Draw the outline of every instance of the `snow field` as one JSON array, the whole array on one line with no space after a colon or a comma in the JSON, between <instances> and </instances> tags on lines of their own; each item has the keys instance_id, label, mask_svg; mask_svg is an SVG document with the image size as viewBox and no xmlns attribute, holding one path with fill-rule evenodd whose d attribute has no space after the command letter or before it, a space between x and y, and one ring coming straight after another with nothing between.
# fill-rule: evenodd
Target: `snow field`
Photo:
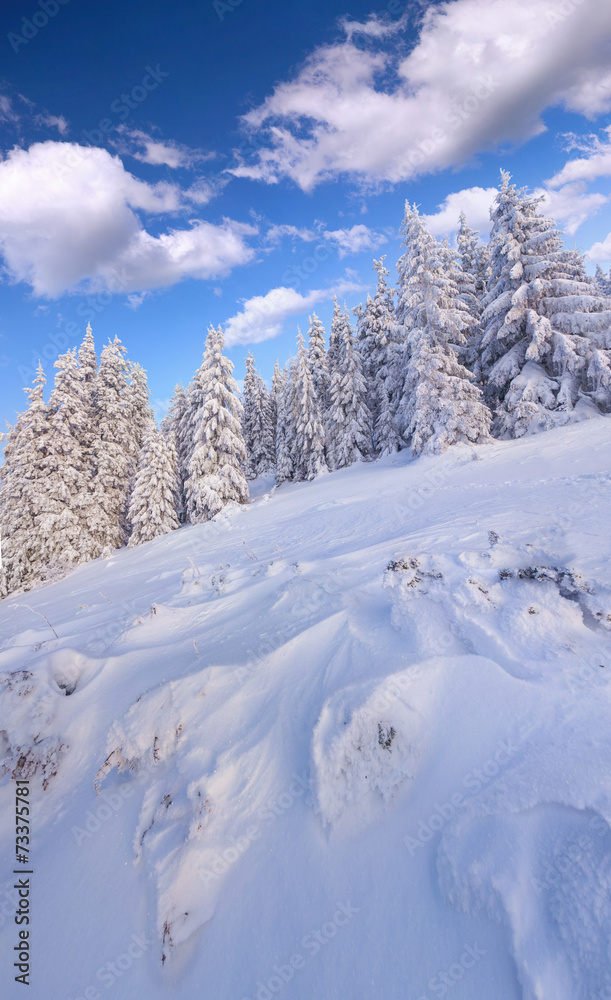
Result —
<instances>
[{"instance_id":1,"label":"snow field","mask_svg":"<svg viewBox=\"0 0 611 1000\"><path fill-rule=\"evenodd\" d=\"M584 427L569 426L535 438L455 449L443 456L412 461L403 453L302 484L287 484L213 519L81 567L71 577L0 603L2 785L0 830L3 858L12 863L12 772L25 752L31 764L34 837L32 996L46 1000L217 996L225 998L406 998L497 996L507 1000L590 1000L611 982L609 872L611 807L608 672L611 668L609 576L609 420L599 417ZM0 923L0 951L6 964L14 943L11 917ZM10 880L3 877L0 911L10 910ZM344 924L334 920L341 904L352 913Z\"/></svg>"}]
</instances>

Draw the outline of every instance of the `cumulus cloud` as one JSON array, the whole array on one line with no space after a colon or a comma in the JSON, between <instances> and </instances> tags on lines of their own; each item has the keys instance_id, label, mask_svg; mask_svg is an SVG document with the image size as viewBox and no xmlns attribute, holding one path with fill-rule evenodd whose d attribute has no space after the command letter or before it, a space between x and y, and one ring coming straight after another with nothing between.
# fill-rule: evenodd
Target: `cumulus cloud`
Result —
<instances>
[{"instance_id":1,"label":"cumulus cloud","mask_svg":"<svg viewBox=\"0 0 611 1000\"><path fill-rule=\"evenodd\" d=\"M471 187L448 195L435 213L423 214L423 218L432 234L436 236L443 236L452 234L457 230L460 212L464 211L469 226L480 233L483 240L487 241L491 229L490 210L493 205L497 192L496 188ZM540 212L556 220L563 230L573 236L581 224L596 213L611 200L608 196L595 192L588 192L584 183L564 184L556 190L543 187L534 188L532 195L543 199L539 208Z\"/></svg>"},{"instance_id":2,"label":"cumulus cloud","mask_svg":"<svg viewBox=\"0 0 611 1000\"><path fill-rule=\"evenodd\" d=\"M438 206L438 211L428 215L424 214L423 218L431 233L436 236L448 235L457 231L461 210L465 213L468 226L480 233L482 239L487 240L489 235L491 226L490 215L490 209L498 192L496 188L473 187L452 193L447 196L442 204Z\"/></svg>"},{"instance_id":3,"label":"cumulus cloud","mask_svg":"<svg viewBox=\"0 0 611 1000\"><path fill-rule=\"evenodd\" d=\"M611 34L611 6L598 0L569 0L559 12L545 0L451 0L429 7L424 16L417 43L407 57L402 57L401 40L376 19L367 22L371 37L388 35L386 51L363 50L354 45L353 35L368 32L350 22L343 22L347 37L341 42L316 48L294 79L279 84L262 104L243 116L243 125L266 140L254 163L238 165L232 173L273 183L287 176L308 192L322 181L346 174L370 187L385 182L398 182L465 162L477 152L507 141L524 141L545 129L541 117L545 108L559 104L589 117L611 109L611 72L608 65Z\"/></svg>"},{"instance_id":4,"label":"cumulus cloud","mask_svg":"<svg viewBox=\"0 0 611 1000\"><path fill-rule=\"evenodd\" d=\"M588 258L595 263L603 264L607 264L611 263L611 233L609 233L604 241L596 242L587 253Z\"/></svg>"},{"instance_id":5,"label":"cumulus cloud","mask_svg":"<svg viewBox=\"0 0 611 1000\"><path fill-rule=\"evenodd\" d=\"M279 336L283 331L283 324L287 318L305 313L319 303L331 299L335 294L339 297L354 292L363 290L363 286L353 281L343 281L328 289L319 289L313 290L304 295L292 288L282 286L272 289L266 294L253 297L244 302L241 312L228 319L224 325L225 341L227 345L258 343Z\"/></svg>"},{"instance_id":6,"label":"cumulus cloud","mask_svg":"<svg viewBox=\"0 0 611 1000\"><path fill-rule=\"evenodd\" d=\"M573 236L582 223L594 215L604 206L609 203L609 197L597 192L588 192L585 183L568 183L556 190L551 190L544 188L535 188L534 194L543 198L540 211L556 220L569 235Z\"/></svg>"},{"instance_id":7,"label":"cumulus cloud","mask_svg":"<svg viewBox=\"0 0 611 1000\"><path fill-rule=\"evenodd\" d=\"M0 162L0 248L10 280L28 282L37 296L54 298L66 291L81 288L131 293L172 284L186 277L208 279L227 273L231 268L251 260L255 252L246 244L246 236L256 233L255 227L227 219L217 225L197 219L186 229L170 228L160 235L151 235L142 225L138 212L159 216L184 208L183 194L178 186L166 183L148 184L130 175L119 158L98 147L82 147L76 144L48 141L26 149L14 148Z\"/></svg>"}]
</instances>

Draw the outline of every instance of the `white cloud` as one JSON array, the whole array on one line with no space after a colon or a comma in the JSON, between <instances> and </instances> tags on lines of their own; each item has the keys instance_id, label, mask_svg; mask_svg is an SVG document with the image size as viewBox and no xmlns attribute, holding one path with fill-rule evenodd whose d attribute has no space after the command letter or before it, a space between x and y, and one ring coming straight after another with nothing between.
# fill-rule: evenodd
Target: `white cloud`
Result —
<instances>
[{"instance_id":1,"label":"white cloud","mask_svg":"<svg viewBox=\"0 0 611 1000\"><path fill-rule=\"evenodd\" d=\"M15 122L19 121L19 117L15 111L14 111L11 99L6 94L0 94L0 122Z\"/></svg>"},{"instance_id":2,"label":"white cloud","mask_svg":"<svg viewBox=\"0 0 611 1000\"><path fill-rule=\"evenodd\" d=\"M264 242L274 245L278 245L286 237L297 239L307 242L313 242L317 237L317 233L310 229L297 227L290 224L276 224L269 227L264 237Z\"/></svg>"},{"instance_id":3,"label":"white cloud","mask_svg":"<svg viewBox=\"0 0 611 1000\"><path fill-rule=\"evenodd\" d=\"M330 299L335 295L339 297L355 291L362 291L364 287L353 281L343 281L328 289L317 289L303 295L294 289L282 286L272 289L265 295L254 296L245 302L241 312L227 320L224 326L225 341L228 346L239 344L253 344L277 337L283 332L283 324L287 318L305 313L320 302Z\"/></svg>"},{"instance_id":4,"label":"white cloud","mask_svg":"<svg viewBox=\"0 0 611 1000\"><path fill-rule=\"evenodd\" d=\"M608 49L611 38L611 5L600 0L568 0L561 13L544 0L452 0L427 8L417 44L406 58L402 58L400 39L389 37L387 51L362 51L350 39L358 30L345 21L346 41L316 49L293 80L279 84L269 98L242 118L245 125L266 140L255 164L240 164L232 173L273 183L286 175L307 191L326 179L346 174L370 186L385 182L397 182L465 162L477 152L507 141L524 141L544 130L541 114L548 107L559 104L589 117L611 108L611 76ZM370 23L369 35L381 38L386 29L374 19Z\"/></svg>"},{"instance_id":5,"label":"white cloud","mask_svg":"<svg viewBox=\"0 0 611 1000\"><path fill-rule=\"evenodd\" d=\"M119 158L98 147L81 147L76 144L48 141L25 149L13 148L0 163L0 247L10 279L29 283L37 296L54 298L67 290L83 288L129 293L170 285L186 277L208 279L227 273L231 268L251 260L255 254L244 239L257 230L252 226L226 219L218 226L196 219L188 229L173 228L155 237L145 230L136 211L160 216L184 208L183 194L178 186L166 183L147 184L127 172Z\"/></svg>"},{"instance_id":6,"label":"white cloud","mask_svg":"<svg viewBox=\"0 0 611 1000\"><path fill-rule=\"evenodd\" d=\"M384 234L374 232L366 226L361 224L330 231L326 229L324 223L317 221L312 229L302 228L289 224L271 225L264 237L264 242L273 246L278 246L285 237L296 239L306 242L312 242L318 240L325 241L333 245L338 251L340 259L350 254L358 253L364 250L375 249L388 240Z\"/></svg>"},{"instance_id":7,"label":"white cloud","mask_svg":"<svg viewBox=\"0 0 611 1000\"><path fill-rule=\"evenodd\" d=\"M362 223L351 227L330 231L325 231L323 235L324 239L334 244L338 249L340 259L350 254L358 253L365 250L374 250L387 241L387 237L380 233L375 233Z\"/></svg>"},{"instance_id":8,"label":"white cloud","mask_svg":"<svg viewBox=\"0 0 611 1000\"><path fill-rule=\"evenodd\" d=\"M598 212L600 208L609 203L609 197L597 192L587 192L585 183L567 183L557 190L547 190L543 188L534 189L534 195L544 197L540 208L541 212L555 219L569 235L573 236L581 224Z\"/></svg>"},{"instance_id":9,"label":"white cloud","mask_svg":"<svg viewBox=\"0 0 611 1000\"><path fill-rule=\"evenodd\" d=\"M611 261L611 233L609 233L604 241L595 243L587 253L588 258L595 263L604 264L609 264Z\"/></svg>"},{"instance_id":10,"label":"white cloud","mask_svg":"<svg viewBox=\"0 0 611 1000\"><path fill-rule=\"evenodd\" d=\"M480 233L482 239L487 242L491 228L490 209L493 205L497 192L496 188L473 187L449 194L438 208L438 212L422 216L432 234L436 236L452 235L457 229L460 212L464 211L469 226ZM572 237L581 224L596 213L611 200L608 196L594 192L587 192L585 183L566 184L555 191L540 187L534 189L532 196L544 198L538 211L553 218Z\"/></svg>"},{"instance_id":11,"label":"white cloud","mask_svg":"<svg viewBox=\"0 0 611 1000\"><path fill-rule=\"evenodd\" d=\"M115 144L120 153L130 155L141 162L157 166L165 165L172 169L181 168L193 168L196 164L215 158L215 153L192 148L172 140L162 141L139 129L129 130L123 126L119 130L122 138Z\"/></svg>"},{"instance_id":12,"label":"white cloud","mask_svg":"<svg viewBox=\"0 0 611 1000\"><path fill-rule=\"evenodd\" d=\"M362 36L378 40L396 34L402 31L406 25L409 17L407 9L400 18L394 21L387 18L382 18L375 14L370 15L365 22L354 21L346 17L340 19L340 24L349 42L356 36Z\"/></svg>"},{"instance_id":13,"label":"white cloud","mask_svg":"<svg viewBox=\"0 0 611 1000\"><path fill-rule=\"evenodd\" d=\"M432 234L436 236L449 235L457 230L461 211L464 211L469 226L481 234L482 239L487 240L489 235L491 226L490 215L490 209L498 192L496 188L474 187L451 193L447 196L442 204L438 206L438 212L422 216Z\"/></svg>"},{"instance_id":14,"label":"white cloud","mask_svg":"<svg viewBox=\"0 0 611 1000\"><path fill-rule=\"evenodd\" d=\"M36 115L33 122L40 127L52 128L54 127L58 129L59 133L63 136L68 132L69 128L68 123L64 116L60 115L59 116L53 115L48 112L44 112Z\"/></svg>"},{"instance_id":15,"label":"white cloud","mask_svg":"<svg viewBox=\"0 0 611 1000\"><path fill-rule=\"evenodd\" d=\"M147 296L151 293L147 291L144 291L140 293L133 293L127 296L127 303L128 307L134 310L138 309Z\"/></svg>"},{"instance_id":16,"label":"white cloud","mask_svg":"<svg viewBox=\"0 0 611 1000\"><path fill-rule=\"evenodd\" d=\"M590 135L585 137L569 136L569 148L574 149L587 153L587 156L568 161L563 168L546 183L548 187L556 188L568 183L579 181L590 182L600 177L611 177L611 125L605 129L606 139L602 139L597 135Z\"/></svg>"}]
</instances>

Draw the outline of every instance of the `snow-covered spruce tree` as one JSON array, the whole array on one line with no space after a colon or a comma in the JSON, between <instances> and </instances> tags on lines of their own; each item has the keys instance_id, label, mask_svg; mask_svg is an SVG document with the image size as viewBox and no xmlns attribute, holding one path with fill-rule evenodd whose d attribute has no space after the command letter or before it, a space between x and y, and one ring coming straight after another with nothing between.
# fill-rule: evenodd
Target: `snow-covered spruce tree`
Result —
<instances>
[{"instance_id":1,"label":"snow-covered spruce tree","mask_svg":"<svg viewBox=\"0 0 611 1000\"><path fill-rule=\"evenodd\" d=\"M598 291L604 295L611 296L611 271L607 274L598 263L596 266L595 281Z\"/></svg>"},{"instance_id":2,"label":"snow-covered spruce tree","mask_svg":"<svg viewBox=\"0 0 611 1000\"><path fill-rule=\"evenodd\" d=\"M19 415L7 434L4 452L4 463L0 468L0 523L3 565L1 581L2 595L29 588L44 579L46 562L44 540L41 531L41 519L45 510L45 461L49 439L48 410L43 397L46 380L39 361L33 386L25 390L28 400L28 409Z\"/></svg>"},{"instance_id":3,"label":"snow-covered spruce tree","mask_svg":"<svg viewBox=\"0 0 611 1000\"><path fill-rule=\"evenodd\" d=\"M187 394L182 384L176 384L169 405L167 413L162 421L161 430L171 451L175 456L175 461L177 477L177 486L178 504L177 511L180 523L185 523L185 482L188 475L188 444L185 440L183 433L184 427L184 416L188 406Z\"/></svg>"},{"instance_id":4,"label":"snow-covered spruce tree","mask_svg":"<svg viewBox=\"0 0 611 1000\"><path fill-rule=\"evenodd\" d=\"M331 383L328 422L333 468L338 469L369 457L372 449L372 427L371 414L367 404L367 383L362 373L361 358L346 310L340 316L337 324L338 332L338 356Z\"/></svg>"},{"instance_id":5,"label":"snow-covered spruce tree","mask_svg":"<svg viewBox=\"0 0 611 1000\"><path fill-rule=\"evenodd\" d=\"M132 436L129 425L131 411L128 381L129 366L125 356L126 350L116 336L114 341L109 343L102 349L96 382L97 390L97 422L94 448L97 464L97 472L92 484L93 497L92 526L96 555L108 553L125 544L127 532L127 505L132 465Z\"/></svg>"},{"instance_id":6,"label":"snow-covered spruce tree","mask_svg":"<svg viewBox=\"0 0 611 1000\"><path fill-rule=\"evenodd\" d=\"M246 457L245 472L247 479L252 480L257 477L258 451L261 441L261 415L259 411L259 402L257 396L257 375L254 358L250 350L245 360L245 374L243 382L242 402L243 406L242 413L242 433L246 450Z\"/></svg>"},{"instance_id":7,"label":"snow-covered spruce tree","mask_svg":"<svg viewBox=\"0 0 611 1000\"><path fill-rule=\"evenodd\" d=\"M242 428L247 457L245 471L247 479L254 479L261 475L269 474L275 468L275 432L273 408L270 404L269 394L261 376L256 370L253 356L249 350L245 363L246 370L242 396L243 405Z\"/></svg>"},{"instance_id":8,"label":"snow-covered spruce tree","mask_svg":"<svg viewBox=\"0 0 611 1000\"><path fill-rule=\"evenodd\" d=\"M130 380L128 388L128 399L130 432L129 449L134 458L134 465L138 465L140 452L143 446L145 433L150 421L154 419L153 411L150 402L150 393L148 385L146 372L139 363L129 363L129 370Z\"/></svg>"},{"instance_id":9,"label":"snow-covered spruce tree","mask_svg":"<svg viewBox=\"0 0 611 1000\"><path fill-rule=\"evenodd\" d=\"M147 426L139 459L138 469L129 507L129 522L132 527L128 545L134 547L173 530L179 526L177 484L176 453L173 443L169 443L151 420Z\"/></svg>"},{"instance_id":10,"label":"snow-covered spruce tree","mask_svg":"<svg viewBox=\"0 0 611 1000\"><path fill-rule=\"evenodd\" d=\"M504 171L492 215L493 225L491 240L492 274L484 301L481 373L485 379L485 395L495 412L494 431L500 437L517 437L562 424L593 412L593 401L604 408L604 378L595 385L590 372L599 375L606 366L611 340L611 301L597 290L596 283L587 277L582 256L576 251L565 248L555 222L537 213L541 199L532 198L510 184L510 175ZM589 408L584 396L590 392Z\"/></svg>"},{"instance_id":11,"label":"snow-covered spruce tree","mask_svg":"<svg viewBox=\"0 0 611 1000\"><path fill-rule=\"evenodd\" d=\"M313 378L308 362L303 336L299 330L297 341L298 345L297 359L291 379L295 425L294 447L293 452L295 469L293 479L298 480L311 480L328 468L325 459L325 431Z\"/></svg>"},{"instance_id":12,"label":"snow-covered spruce tree","mask_svg":"<svg viewBox=\"0 0 611 1000\"><path fill-rule=\"evenodd\" d=\"M78 365L82 375L84 390L84 421L81 442L86 454L86 464L90 481L94 477L97 469L96 458L93 448L96 435L97 411L97 358L91 325L88 323L85 336L79 348L77 357Z\"/></svg>"},{"instance_id":13,"label":"snow-covered spruce tree","mask_svg":"<svg viewBox=\"0 0 611 1000\"><path fill-rule=\"evenodd\" d=\"M40 526L49 578L63 573L71 566L94 558L97 552L93 531L96 515L91 503L90 478L90 450L87 446L91 431L87 386L84 370L77 365L76 350L60 356L55 363L57 373L48 406L48 446L44 461L45 475L45 504Z\"/></svg>"},{"instance_id":14,"label":"snow-covered spruce tree","mask_svg":"<svg viewBox=\"0 0 611 1000\"><path fill-rule=\"evenodd\" d=\"M377 287L373 299L368 296L366 305L359 317L361 328L359 343L359 350L362 360L362 369L367 385L367 398L373 425L373 453L378 456L392 453L401 447L401 437L396 426L395 416L399 403L402 388L401 365L402 350L399 339L399 331L396 323L393 291L387 287L386 278L390 273L383 264L386 258L382 256L379 260L373 262L373 269L377 274Z\"/></svg>"},{"instance_id":15,"label":"snow-covered spruce tree","mask_svg":"<svg viewBox=\"0 0 611 1000\"><path fill-rule=\"evenodd\" d=\"M477 300L481 299L487 290L487 285L491 269L489 248L481 240L478 232L470 228L467 223L465 213L461 211L459 218L459 224L456 235L457 252L464 274L472 279L467 278L464 283L468 293L473 294ZM471 298L467 297L466 302L474 316L478 317L480 309L473 313Z\"/></svg>"},{"instance_id":16,"label":"snow-covered spruce tree","mask_svg":"<svg viewBox=\"0 0 611 1000\"><path fill-rule=\"evenodd\" d=\"M317 315L313 313L309 318L307 357L308 363L312 376L321 414L323 416L328 406L329 396L329 373L328 369L324 327Z\"/></svg>"},{"instance_id":17,"label":"snow-covered spruce tree","mask_svg":"<svg viewBox=\"0 0 611 1000\"><path fill-rule=\"evenodd\" d=\"M338 358L339 346L339 333L341 326L341 310L336 295L334 298L334 310L329 337L329 345L327 353L327 368L329 383L331 382Z\"/></svg>"},{"instance_id":18,"label":"snow-covered spruce tree","mask_svg":"<svg viewBox=\"0 0 611 1000\"><path fill-rule=\"evenodd\" d=\"M276 480L278 484L293 479L294 467L292 452L292 442L294 438L294 430L292 400L292 389L290 385L290 375L288 369L280 370L278 361L276 361L272 382L272 393L275 401L276 411Z\"/></svg>"},{"instance_id":19,"label":"snow-covered spruce tree","mask_svg":"<svg viewBox=\"0 0 611 1000\"><path fill-rule=\"evenodd\" d=\"M460 299L465 303L473 320L468 335L464 351L464 360L467 366L474 371L476 382L480 383L480 366L482 331L481 320L483 297L486 293L488 280L490 275L490 255L487 247L481 243L478 233L467 225L465 213L461 212L456 236L457 250L453 274L458 286Z\"/></svg>"},{"instance_id":20,"label":"snow-covered spruce tree","mask_svg":"<svg viewBox=\"0 0 611 1000\"><path fill-rule=\"evenodd\" d=\"M189 477L186 484L188 520L192 523L201 523L213 517L230 501L243 502L248 499L248 486L242 470L246 461L246 453L241 427L242 405L236 394L238 386L232 375L233 363L222 354L223 334L219 325L218 331L211 327L207 337L203 360L197 376L201 392L202 404L196 416L195 445L189 468Z\"/></svg>"},{"instance_id":21,"label":"snow-covered spruce tree","mask_svg":"<svg viewBox=\"0 0 611 1000\"><path fill-rule=\"evenodd\" d=\"M409 346L402 403L406 439L410 439L414 453L440 453L454 443L464 441L476 442L486 439L489 433L490 413L482 401L480 391L472 382L472 374L459 363L453 344L462 344L472 319L465 304L460 298L458 285L446 268L447 254L427 230L416 208L406 204L404 227L406 249L400 271L400 303Z\"/></svg>"},{"instance_id":22,"label":"snow-covered spruce tree","mask_svg":"<svg viewBox=\"0 0 611 1000\"><path fill-rule=\"evenodd\" d=\"M275 404L273 398L261 376L257 373L257 394L258 406L261 417L261 436L260 457L258 465L258 475L267 475L275 471L275 435L276 431Z\"/></svg>"}]
</instances>

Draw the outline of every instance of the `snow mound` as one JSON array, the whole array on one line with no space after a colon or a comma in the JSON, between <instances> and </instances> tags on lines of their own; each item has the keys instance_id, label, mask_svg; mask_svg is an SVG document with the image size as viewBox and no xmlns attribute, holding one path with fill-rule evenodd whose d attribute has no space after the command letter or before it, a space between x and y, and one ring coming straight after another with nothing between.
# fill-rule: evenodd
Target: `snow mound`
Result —
<instances>
[{"instance_id":1,"label":"snow mound","mask_svg":"<svg viewBox=\"0 0 611 1000\"><path fill-rule=\"evenodd\" d=\"M605 703L596 707L593 698L578 704L568 700L558 702L548 718L531 736L529 750L508 767L500 780L471 798L466 809L445 827L437 857L440 885L448 900L468 915L482 913L510 929L511 946L525 1000L584 1000L606 996L605 989L611 981L611 947L608 939L611 916L611 748L603 730L608 709ZM580 774L580 783L572 781L573 774Z\"/></svg>"},{"instance_id":2,"label":"snow mound","mask_svg":"<svg viewBox=\"0 0 611 1000\"><path fill-rule=\"evenodd\" d=\"M417 775L418 760L424 752L430 728L431 716L437 689L446 665L438 659L415 664L412 668L386 677L381 681L370 681L342 689L325 703L315 728L312 744L312 765L315 776L314 793L316 808L324 826L337 824L345 813L360 813L362 817L372 818L379 810L380 804L391 804L400 785Z\"/></svg>"},{"instance_id":3,"label":"snow mound","mask_svg":"<svg viewBox=\"0 0 611 1000\"><path fill-rule=\"evenodd\" d=\"M403 702L391 707L378 708L376 697L377 687L367 684L345 689L326 702L315 729L312 747L312 757L315 774L315 796L317 810L325 826L336 823L347 808L376 793L387 803L392 798L395 790L405 779L414 777L418 730L422 729L415 713Z\"/></svg>"},{"instance_id":4,"label":"snow mound","mask_svg":"<svg viewBox=\"0 0 611 1000\"><path fill-rule=\"evenodd\" d=\"M3 708L3 720L7 728L0 729L0 776L25 779L37 778L45 791L50 782L57 774L60 762L68 748L57 733L56 716L57 695L50 689L46 678L42 672L34 673L27 668L0 674L0 696Z\"/></svg>"}]
</instances>

